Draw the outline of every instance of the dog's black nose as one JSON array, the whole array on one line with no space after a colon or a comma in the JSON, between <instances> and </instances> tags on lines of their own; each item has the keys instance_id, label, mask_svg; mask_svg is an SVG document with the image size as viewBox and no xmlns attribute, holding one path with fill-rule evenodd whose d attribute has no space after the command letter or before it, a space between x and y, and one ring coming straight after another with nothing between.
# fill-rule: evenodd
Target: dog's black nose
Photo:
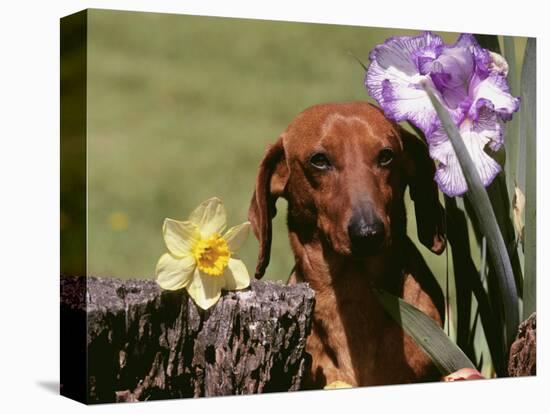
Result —
<instances>
[{"instance_id":1,"label":"dog's black nose","mask_svg":"<svg viewBox=\"0 0 550 414\"><path fill-rule=\"evenodd\" d=\"M385 234L384 224L375 214L354 214L351 219L348 226L348 232L351 244L352 252L358 254L368 255L377 253L377 252L384 240Z\"/></svg>"}]
</instances>

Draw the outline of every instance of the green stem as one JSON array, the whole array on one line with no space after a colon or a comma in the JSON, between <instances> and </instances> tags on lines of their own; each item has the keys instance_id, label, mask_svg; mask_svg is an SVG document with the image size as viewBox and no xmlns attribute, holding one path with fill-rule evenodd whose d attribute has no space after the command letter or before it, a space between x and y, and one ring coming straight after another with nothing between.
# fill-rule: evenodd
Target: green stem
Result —
<instances>
[{"instance_id":1,"label":"green stem","mask_svg":"<svg viewBox=\"0 0 550 414\"><path fill-rule=\"evenodd\" d=\"M495 271L497 286L503 298L505 322L505 341L508 349L516 335L519 323L519 305L518 296L511 264L508 252L487 193L481 181L480 177L456 126L447 111L435 96L431 90L427 89L428 94L454 149L469 188L468 193L474 212L478 219L482 234L486 237L488 249Z\"/></svg>"}]
</instances>

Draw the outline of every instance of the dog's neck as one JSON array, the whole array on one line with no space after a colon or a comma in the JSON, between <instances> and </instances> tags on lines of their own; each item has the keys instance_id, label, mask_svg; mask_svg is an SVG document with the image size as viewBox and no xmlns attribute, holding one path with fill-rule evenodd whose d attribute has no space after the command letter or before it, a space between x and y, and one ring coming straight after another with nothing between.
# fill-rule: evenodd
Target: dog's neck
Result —
<instances>
[{"instance_id":1,"label":"dog's neck","mask_svg":"<svg viewBox=\"0 0 550 414\"><path fill-rule=\"evenodd\" d=\"M308 282L314 290L318 291L326 289L334 290L336 294L348 296L360 295L367 289L380 288L393 293L398 294L402 284L402 278L404 266L403 259L403 250L401 240L395 240L391 247L387 247L375 255L362 257L357 257L342 255L334 251L328 243L316 235L305 241L299 238L297 233L289 229L290 242L296 259L295 274L296 280Z\"/></svg>"}]
</instances>

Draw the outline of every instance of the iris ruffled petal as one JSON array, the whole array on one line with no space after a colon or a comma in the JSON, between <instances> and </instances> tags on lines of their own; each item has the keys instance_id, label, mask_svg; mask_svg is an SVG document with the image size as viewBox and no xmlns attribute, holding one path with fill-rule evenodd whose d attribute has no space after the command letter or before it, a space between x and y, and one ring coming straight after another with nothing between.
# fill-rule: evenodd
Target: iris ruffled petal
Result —
<instances>
[{"instance_id":1,"label":"iris ruffled petal","mask_svg":"<svg viewBox=\"0 0 550 414\"><path fill-rule=\"evenodd\" d=\"M475 65L475 72L478 76L485 77L489 74L492 61L491 56L488 50L481 47L478 43L473 34L464 33L459 36L456 42L452 47L463 47L468 49L471 53L474 59Z\"/></svg>"},{"instance_id":2,"label":"iris ruffled petal","mask_svg":"<svg viewBox=\"0 0 550 414\"><path fill-rule=\"evenodd\" d=\"M438 120L437 115L429 98L421 83L415 84L408 84L404 82L391 82L389 79L382 82L382 91L383 103L381 104L387 117L399 122L407 120L411 122L426 134L430 134L438 125ZM423 81L430 82L428 79Z\"/></svg>"},{"instance_id":3,"label":"iris ruffled petal","mask_svg":"<svg viewBox=\"0 0 550 414\"><path fill-rule=\"evenodd\" d=\"M489 101L484 99L480 99L476 102L475 109L475 116L470 117L473 121L471 129L482 134L488 140L487 143L489 147L492 151L497 151L503 145L504 139L504 129L503 122L494 110L494 105Z\"/></svg>"},{"instance_id":4,"label":"iris ruffled petal","mask_svg":"<svg viewBox=\"0 0 550 414\"><path fill-rule=\"evenodd\" d=\"M390 68L394 68L398 72L402 73L407 76L413 76L420 73L418 64L420 60L425 64L425 57L435 58L437 56L438 48L443 45L443 41L439 36L429 32L426 32L414 37L405 36L389 38L385 43L375 48L370 56L371 60L376 60L381 67L386 70Z\"/></svg>"},{"instance_id":5,"label":"iris ruffled petal","mask_svg":"<svg viewBox=\"0 0 550 414\"><path fill-rule=\"evenodd\" d=\"M442 128L440 128L428 138L430 144L429 149L431 157L438 162L436 173L434 178L441 190L446 194L450 196L457 196L462 195L467 192L468 187L457 157L451 143ZM501 170L500 165L490 156L486 153L484 149L487 144L501 138L499 138L501 131L497 124L488 122L485 124L482 123L476 124L468 122L461 125L460 134L469 153L481 179L482 183L485 187L489 185Z\"/></svg>"},{"instance_id":6,"label":"iris ruffled petal","mask_svg":"<svg viewBox=\"0 0 550 414\"><path fill-rule=\"evenodd\" d=\"M467 190L468 187L457 159L451 144L448 140L442 139L439 143L430 145L429 148L430 154L433 159L438 161L434 179L442 191L449 196L454 196L464 194Z\"/></svg>"},{"instance_id":7,"label":"iris ruffled petal","mask_svg":"<svg viewBox=\"0 0 550 414\"><path fill-rule=\"evenodd\" d=\"M376 47L370 54L371 63L368 69L365 83L370 95L377 100L387 117L396 121L409 121L422 130L427 137L431 156L438 161L435 179L442 191L451 196L464 194L467 190L467 185L451 143L445 133L425 89L431 89L449 112L453 121L457 126L484 185L488 186L501 169L500 165L486 152L486 148L496 152L503 144L503 123L511 118L513 113L519 109L519 99L511 96L506 78L508 67L504 58L481 47L472 34L462 34L453 45L444 45L440 38L426 31L421 36L390 38L383 44Z\"/></svg>"},{"instance_id":8,"label":"iris ruffled petal","mask_svg":"<svg viewBox=\"0 0 550 414\"><path fill-rule=\"evenodd\" d=\"M474 105L476 105L477 100L484 99L491 102L494 107L494 110L498 113L502 120L507 121L511 119L513 113L519 109L520 99L515 97L510 94L508 82L504 76L497 73L492 73L486 78L475 83L472 88L472 93Z\"/></svg>"},{"instance_id":9,"label":"iris ruffled petal","mask_svg":"<svg viewBox=\"0 0 550 414\"><path fill-rule=\"evenodd\" d=\"M370 95L378 102L388 117L396 121L409 120L426 133L430 132L434 129L437 118L428 96L423 88L423 84L430 81L427 74L443 43L440 37L429 32L426 32L416 37L397 37L389 39L383 44L375 48L370 55L371 63L367 72L365 83Z\"/></svg>"},{"instance_id":10,"label":"iris ruffled petal","mask_svg":"<svg viewBox=\"0 0 550 414\"><path fill-rule=\"evenodd\" d=\"M433 63L430 75L433 82L437 89L441 94L446 105L451 109L455 109L461 105L468 97L469 86L473 73L475 61L471 52L467 47L459 46L445 48L437 59Z\"/></svg>"}]
</instances>

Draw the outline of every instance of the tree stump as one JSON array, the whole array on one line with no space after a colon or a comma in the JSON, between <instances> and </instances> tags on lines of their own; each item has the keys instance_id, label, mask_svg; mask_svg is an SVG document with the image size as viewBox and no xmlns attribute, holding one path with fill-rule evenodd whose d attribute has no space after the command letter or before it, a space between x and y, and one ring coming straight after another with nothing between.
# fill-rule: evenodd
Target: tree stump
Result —
<instances>
[{"instance_id":1,"label":"tree stump","mask_svg":"<svg viewBox=\"0 0 550 414\"><path fill-rule=\"evenodd\" d=\"M520 325L518 334L511 347L508 368L508 374L512 377L536 375L536 313L534 313Z\"/></svg>"},{"instance_id":2,"label":"tree stump","mask_svg":"<svg viewBox=\"0 0 550 414\"><path fill-rule=\"evenodd\" d=\"M299 390L307 362L305 345L310 329L315 294L307 284L287 285L271 282L252 281L250 288L235 292L225 292L217 304L207 311L198 308L184 290L174 292L162 291L154 281L101 278L61 277L61 372L62 394L89 403L99 403L270 392Z\"/></svg>"}]
</instances>

